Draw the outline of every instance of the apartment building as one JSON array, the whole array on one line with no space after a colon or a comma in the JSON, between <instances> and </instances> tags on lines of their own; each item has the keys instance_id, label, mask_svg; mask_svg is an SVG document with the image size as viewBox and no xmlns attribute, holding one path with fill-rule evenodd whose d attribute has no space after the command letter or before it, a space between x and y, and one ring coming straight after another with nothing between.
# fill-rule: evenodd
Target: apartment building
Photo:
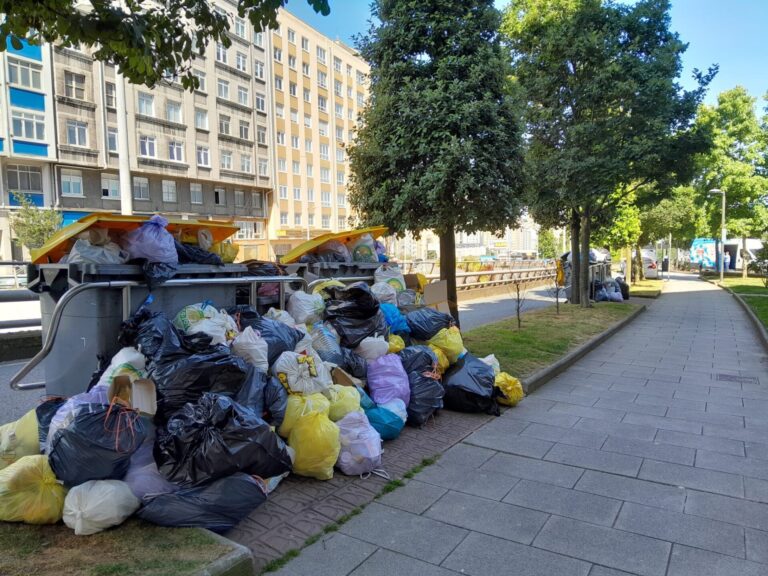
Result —
<instances>
[{"instance_id":1,"label":"apartment building","mask_svg":"<svg viewBox=\"0 0 768 576\"><path fill-rule=\"evenodd\" d=\"M367 96L368 65L350 48L338 41L331 40L288 12L281 10L278 19L280 27L270 32L274 127L275 200L270 204L269 237L272 250L277 255L284 254L301 242L320 234L347 229L352 214L347 201L347 185L349 181L349 164L347 160L347 148L355 135L355 126Z\"/></svg>"}]
</instances>

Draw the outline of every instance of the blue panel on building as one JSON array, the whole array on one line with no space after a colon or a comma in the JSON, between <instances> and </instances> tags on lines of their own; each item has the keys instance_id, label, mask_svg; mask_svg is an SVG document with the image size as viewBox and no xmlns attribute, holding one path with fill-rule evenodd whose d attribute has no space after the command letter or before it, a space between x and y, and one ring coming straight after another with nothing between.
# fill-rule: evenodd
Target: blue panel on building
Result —
<instances>
[{"instance_id":1,"label":"blue panel on building","mask_svg":"<svg viewBox=\"0 0 768 576\"><path fill-rule=\"evenodd\" d=\"M9 91L10 93L10 102L12 106L31 109L41 111L45 111L45 98L44 94L33 92L27 90L11 87Z\"/></svg>"},{"instance_id":2,"label":"blue panel on building","mask_svg":"<svg viewBox=\"0 0 768 576\"><path fill-rule=\"evenodd\" d=\"M65 211L62 215L62 227L65 227L90 214L89 212L69 211Z\"/></svg>"},{"instance_id":3,"label":"blue panel on building","mask_svg":"<svg viewBox=\"0 0 768 576\"><path fill-rule=\"evenodd\" d=\"M13 46L10 35L6 40L8 53L20 55L30 59L42 61L42 50L41 46L31 44L26 40L21 38L22 50L16 50Z\"/></svg>"},{"instance_id":4,"label":"blue panel on building","mask_svg":"<svg viewBox=\"0 0 768 576\"><path fill-rule=\"evenodd\" d=\"M28 199L36 206L40 207L44 207L44 194L40 193L25 193ZM15 195L11 193L9 198L9 202L11 206L21 206L17 199Z\"/></svg>"},{"instance_id":5,"label":"blue panel on building","mask_svg":"<svg viewBox=\"0 0 768 576\"><path fill-rule=\"evenodd\" d=\"M48 145L39 143L27 142L12 140L12 147L13 153L40 156L48 156Z\"/></svg>"}]
</instances>

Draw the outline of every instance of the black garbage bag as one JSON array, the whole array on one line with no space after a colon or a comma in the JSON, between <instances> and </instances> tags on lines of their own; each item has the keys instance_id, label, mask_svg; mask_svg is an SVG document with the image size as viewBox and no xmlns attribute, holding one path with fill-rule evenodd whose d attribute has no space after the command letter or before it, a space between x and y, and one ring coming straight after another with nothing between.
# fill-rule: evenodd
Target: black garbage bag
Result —
<instances>
[{"instance_id":1,"label":"black garbage bag","mask_svg":"<svg viewBox=\"0 0 768 576\"><path fill-rule=\"evenodd\" d=\"M443 376L443 384L445 391L444 402L446 408L462 412L484 412L491 415L499 415L499 409L494 391L495 375L492 367L491 367L467 352L456 364L450 367Z\"/></svg>"},{"instance_id":2,"label":"black garbage bag","mask_svg":"<svg viewBox=\"0 0 768 576\"><path fill-rule=\"evenodd\" d=\"M304 333L282 322L263 317L260 317L250 324L254 330L260 332L262 338L267 342L268 350L268 361L271 366L284 351L293 351L300 340L304 338Z\"/></svg>"},{"instance_id":3,"label":"black garbage bag","mask_svg":"<svg viewBox=\"0 0 768 576\"><path fill-rule=\"evenodd\" d=\"M196 527L205 528L218 533L223 533L232 528L259 506L265 502L267 498L259 482L249 475L242 473L237 473L225 478L220 479L204 486L183 489L176 492L145 497L142 508L136 513L139 518L161 526L176 527Z\"/></svg>"},{"instance_id":4,"label":"black garbage bag","mask_svg":"<svg viewBox=\"0 0 768 576\"><path fill-rule=\"evenodd\" d=\"M200 485L239 472L244 472L266 478L279 475L292 470L292 462L286 445L268 425L252 411L221 395L206 392L196 404L188 403L168 420L166 430L158 430L153 456L160 472L169 480L183 487Z\"/></svg>"},{"instance_id":5,"label":"black garbage bag","mask_svg":"<svg viewBox=\"0 0 768 576\"><path fill-rule=\"evenodd\" d=\"M179 264L191 264L224 265L219 255L212 253L194 245L181 243L176 240L175 243Z\"/></svg>"},{"instance_id":6,"label":"black garbage bag","mask_svg":"<svg viewBox=\"0 0 768 576\"><path fill-rule=\"evenodd\" d=\"M358 282L342 288L340 287L331 287L327 289L331 293L331 298L328 302L326 308L326 315L327 319L341 317L349 318L366 319L372 317L379 309L379 302L365 282Z\"/></svg>"},{"instance_id":7,"label":"black garbage bag","mask_svg":"<svg viewBox=\"0 0 768 576\"><path fill-rule=\"evenodd\" d=\"M423 426L432 414L443 407L444 389L436 374L437 356L428 346L418 345L407 347L399 353L403 366L409 376L410 398L407 408L407 423L413 426Z\"/></svg>"},{"instance_id":8,"label":"black garbage bag","mask_svg":"<svg viewBox=\"0 0 768 576\"><path fill-rule=\"evenodd\" d=\"M67 487L77 486L90 480L121 479L128 470L132 454L141 446L146 434L143 422L139 416L138 412L115 405L83 404L75 411L74 418L67 427L57 430L52 438L49 454L49 463L57 478Z\"/></svg>"},{"instance_id":9,"label":"black garbage bag","mask_svg":"<svg viewBox=\"0 0 768 576\"><path fill-rule=\"evenodd\" d=\"M344 359L343 365L340 367L352 376L364 380L367 378L367 362L364 358L348 348L341 348Z\"/></svg>"},{"instance_id":10,"label":"black garbage bag","mask_svg":"<svg viewBox=\"0 0 768 576\"><path fill-rule=\"evenodd\" d=\"M40 445L42 450L46 446L48 433L51 421L58 410L66 401L66 398L60 397L49 397L40 403L35 410L38 423L38 432Z\"/></svg>"},{"instance_id":11,"label":"black garbage bag","mask_svg":"<svg viewBox=\"0 0 768 576\"><path fill-rule=\"evenodd\" d=\"M340 337L340 344L344 347L351 348L355 348L367 337L379 336L387 339L390 331L383 312L379 309L374 315L368 318L344 317L336 317L328 320Z\"/></svg>"},{"instance_id":12,"label":"black garbage bag","mask_svg":"<svg viewBox=\"0 0 768 576\"><path fill-rule=\"evenodd\" d=\"M261 316L256 310L256 309L249 305L236 305L226 309L227 313L234 318L241 331L248 327L253 325Z\"/></svg>"},{"instance_id":13,"label":"black garbage bag","mask_svg":"<svg viewBox=\"0 0 768 576\"><path fill-rule=\"evenodd\" d=\"M411 330L411 337L417 340L427 341L436 335L441 329L452 327L455 323L451 315L440 312L428 307L424 307L410 312L406 316L406 320Z\"/></svg>"},{"instance_id":14,"label":"black garbage bag","mask_svg":"<svg viewBox=\"0 0 768 576\"><path fill-rule=\"evenodd\" d=\"M252 373L248 380L234 398L237 403L251 410L271 425L278 427L282 422L286 410L288 394L286 390L276 378L270 376L256 367L252 367Z\"/></svg>"}]
</instances>

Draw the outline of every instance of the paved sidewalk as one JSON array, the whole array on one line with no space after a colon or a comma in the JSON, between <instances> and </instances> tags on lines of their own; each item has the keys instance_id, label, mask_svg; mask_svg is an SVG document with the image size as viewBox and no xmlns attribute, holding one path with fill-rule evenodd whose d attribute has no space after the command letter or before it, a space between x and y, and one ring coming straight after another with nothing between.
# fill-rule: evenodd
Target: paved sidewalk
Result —
<instances>
[{"instance_id":1,"label":"paved sidewalk","mask_svg":"<svg viewBox=\"0 0 768 576\"><path fill-rule=\"evenodd\" d=\"M746 317L730 295L711 285L683 275L674 277L663 296L628 327L510 411L477 430L405 486L373 503L334 534L319 540L281 570L279 575L420 575L431 576L503 574L525 576L766 576L768 572L768 357L759 346Z\"/></svg>"}]
</instances>

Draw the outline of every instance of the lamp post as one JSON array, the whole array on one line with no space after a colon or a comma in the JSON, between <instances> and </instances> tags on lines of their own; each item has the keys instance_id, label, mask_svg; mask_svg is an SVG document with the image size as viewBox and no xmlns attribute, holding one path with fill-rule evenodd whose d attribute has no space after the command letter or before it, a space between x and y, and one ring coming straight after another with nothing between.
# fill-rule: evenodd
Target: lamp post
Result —
<instances>
[{"instance_id":1,"label":"lamp post","mask_svg":"<svg viewBox=\"0 0 768 576\"><path fill-rule=\"evenodd\" d=\"M721 195L722 199L721 212L721 241L719 259L719 269L720 283L722 284L724 276L724 255L725 251L724 247L726 239L726 195L725 191L716 188L709 191L709 195Z\"/></svg>"}]
</instances>

